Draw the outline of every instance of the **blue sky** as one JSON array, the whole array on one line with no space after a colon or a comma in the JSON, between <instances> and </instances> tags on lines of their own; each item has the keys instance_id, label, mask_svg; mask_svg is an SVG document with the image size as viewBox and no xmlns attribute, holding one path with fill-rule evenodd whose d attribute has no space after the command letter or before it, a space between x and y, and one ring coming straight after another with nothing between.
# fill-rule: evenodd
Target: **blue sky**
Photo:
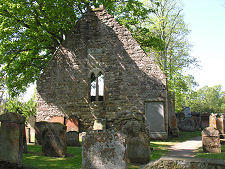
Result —
<instances>
[{"instance_id":1,"label":"blue sky","mask_svg":"<svg viewBox=\"0 0 225 169\"><path fill-rule=\"evenodd\" d=\"M206 85L211 87L212 86L220 84L223 86L223 90L225 90L225 0L183 0L184 6L184 19L188 27L191 31L189 38L190 41L193 46L191 54L196 57L200 60L201 69L196 69L190 70L189 73L193 75L195 79L199 84L199 88Z\"/></svg>"}]
</instances>

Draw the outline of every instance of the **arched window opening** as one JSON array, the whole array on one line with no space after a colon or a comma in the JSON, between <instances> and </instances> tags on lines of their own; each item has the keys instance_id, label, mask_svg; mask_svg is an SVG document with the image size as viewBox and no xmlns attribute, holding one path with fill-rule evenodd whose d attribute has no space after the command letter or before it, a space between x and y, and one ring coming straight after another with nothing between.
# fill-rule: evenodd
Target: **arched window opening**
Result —
<instances>
[{"instance_id":1,"label":"arched window opening","mask_svg":"<svg viewBox=\"0 0 225 169\"><path fill-rule=\"evenodd\" d=\"M90 93L90 100L91 102L96 101L103 101L104 99L104 76L102 72L100 71L96 72L91 74Z\"/></svg>"},{"instance_id":2,"label":"arched window opening","mask_svg":"<svg viewBox=\"0 0 225 169\"><path fill-rule=\"evenodd\" d=\"M97 80L98 78L98 99L99 101L103 101L104 91L104 75L100 72L99 72L98 76Z\"/></svg>"},{"instance_id":3,"label":"arched window opening","mask_svg":"<svg viewBox=\"0 0 225 169\"><path fill-rule=\"evenodd\" d=\"M96 78L94 73L92 73L91 76L91 85L90 96L91 102L96 101L96 91L97 85Z\"/></svg>"}]
</instances>

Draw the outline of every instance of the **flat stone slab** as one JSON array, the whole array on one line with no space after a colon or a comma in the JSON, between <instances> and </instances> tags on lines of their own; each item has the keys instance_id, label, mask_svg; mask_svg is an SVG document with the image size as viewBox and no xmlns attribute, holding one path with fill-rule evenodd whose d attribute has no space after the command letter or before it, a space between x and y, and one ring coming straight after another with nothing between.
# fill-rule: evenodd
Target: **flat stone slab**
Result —
<instances>
[{"instance_id":1,"label":"flat stone slab","mask_svg":"<svg viewBox=\"0 0 225 169\"><path fill-rule=\"evenodd\" d=\"M193 158L185 157L181 158L175 157L163 157L156 161L153 161L141 168L144 169L159 169L157 168L169 169L173 168L174 169L195 169L213 169L211 168L224 169L225 167L225 165L224 160L210 159L205 159Z\"/></svg>"}]
</instances>

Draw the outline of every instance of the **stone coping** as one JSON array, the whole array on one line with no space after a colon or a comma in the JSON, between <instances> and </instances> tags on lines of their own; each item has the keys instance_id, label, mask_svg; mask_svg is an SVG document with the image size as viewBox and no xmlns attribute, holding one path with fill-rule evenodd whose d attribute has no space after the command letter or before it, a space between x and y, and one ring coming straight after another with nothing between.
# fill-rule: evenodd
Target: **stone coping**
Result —
<instances>
[{"instance_id":1,"label":"stone coping","mask_svg":"<svg viewBox=\"0 0 225 169\"><path fill-rule=\"evenodd\" d=\"M222 167L221 166L225 168L225 162L224 160L216 159L207 159L201 158L185 157L174 157L164 156L160 158L160 159L149 162L147 165L141 167L141 169L149 169L153 167L154 169L154 166L158 166L156 165L163 162L169 162L171 161L176 163L177 162L181 164L187 164L187 166L189 166L188 164L206 164L214 166L218 166ZM201 167L197 169L202 169ZM200 167L198 166L200 165L196 166L196 167Z\"/></svg>"}]
</instances>

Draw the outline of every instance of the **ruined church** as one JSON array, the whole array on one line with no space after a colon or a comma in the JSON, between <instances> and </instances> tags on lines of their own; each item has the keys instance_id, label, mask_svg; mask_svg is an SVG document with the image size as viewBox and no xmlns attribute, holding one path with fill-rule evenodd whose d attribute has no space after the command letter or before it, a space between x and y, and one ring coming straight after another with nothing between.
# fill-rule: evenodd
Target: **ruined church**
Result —
<instances>
[{"instance_id":1,"label":"ruined church","mask_svg":"<svg viewBox=\"0 0 225 169\"><path fill-rule=\"evenodd\" d=\"M103 7L92 10L83 15L56 51L54 55L41 75L37 83L37 109L36 122L45 121L59 122L67 125L67 131L76 131L80 132L90 130L94 127L96 120L104 122L106 128L112 128L117 120L121 118L121 114L137 113L142 116L145 123L149 125L151 137L167 137L168 133L168 111L166 81L166 77L154 61L152 56L148 56L132 36L128 29L118 23L115 18L108 13Z\"/></svg>"}]
</instances>

